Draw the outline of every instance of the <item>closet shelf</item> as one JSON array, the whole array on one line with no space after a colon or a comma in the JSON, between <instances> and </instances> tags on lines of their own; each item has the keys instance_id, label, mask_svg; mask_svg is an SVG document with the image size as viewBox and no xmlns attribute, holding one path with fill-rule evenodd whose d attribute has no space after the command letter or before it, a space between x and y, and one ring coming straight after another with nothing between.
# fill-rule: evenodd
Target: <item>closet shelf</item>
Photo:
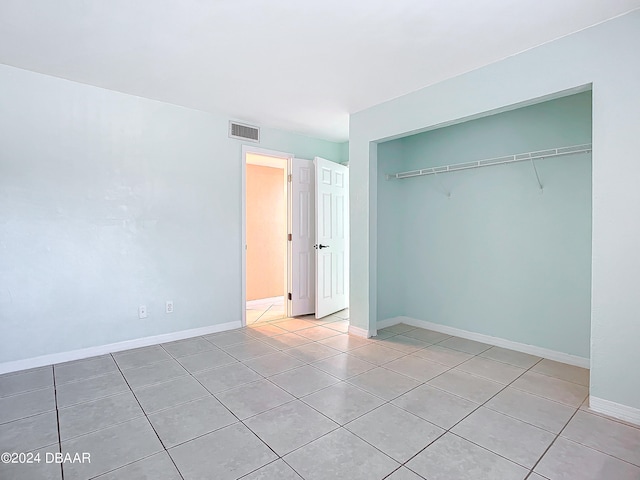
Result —
<instances>
[{"instance_id":1,"label":"closet shelf","mask_svg":"<svg viewBox=\"0 0 640 480\"><path fill-rule=\"evenodd\" d=\"M592 143L572 146L562 147L523 153L482 160L435 167L430 167L422 169L402 172L386 175L387 180L394 179L398 179L437 174L482 167L526 161L584 153L588 153L592 151Z\"/></svg>"}]
</instances>

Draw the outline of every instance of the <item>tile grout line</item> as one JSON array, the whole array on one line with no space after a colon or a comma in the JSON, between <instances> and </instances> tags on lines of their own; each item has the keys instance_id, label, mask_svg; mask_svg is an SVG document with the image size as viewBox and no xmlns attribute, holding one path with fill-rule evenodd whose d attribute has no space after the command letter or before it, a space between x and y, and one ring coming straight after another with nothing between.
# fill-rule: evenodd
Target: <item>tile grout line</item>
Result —
<instances>
[{"instance_id":1,"label":"tile grout line","mask_svg":"<svg viewBox=\"0 0 640 480\"><path fill-rule=\"evenodd\" d=\"M532 470L530 471L529 471L527 475L524 479L525 480L530 480L534 474L540 477L544 480L551 480L547 477L542 475ZM545 453L546 455L546 450Z\"/></svg>"},{"instance_id":2,"label":"tile grout line","mask_svg":"<svg viewBox=\"0 0 640 480\"><path fill-rule=\"evenodd\" d=\"M579 410L579 406L573 414L565 424L561 430L557 433L552 441L535 463L531 469L529 474L527 478L533 473L537 473L534 470L546 455L555 443L558 438L559 438L561 434L578 412Z\"/></svg>"},{"instance_id":3,"label":"tile grout line","mask_svg":"<svg viewBox=\"0 0 640 480\"><path fill-rule=\"evenodd\" d=\"M17 418L14 419L6 422L1 423L0 426L3 426L8 425L15 422L32 418L48 413L50 413L58 409L55 408L37 413L31 414L29 414L23 417ZM4 397L7 398L9 397Z\"/></svg>"},{"instance_id":4,"label":"tile grout line","mask_svg":"<svg viewBox=\"0 0 640 480\"><path fill-rule=\"evenodd\" d=\"M141 414L137 416L123 421L118 421L105 427L101 427L94 430L91 430L84 433L71 436L65 439L65 441L77 440L78 439L89 435L94 434L103 430L122 425L141 418L145 415ZM122 395L129 393L130 392L121 392ZM102 397L100 400L111 397ZM82 405L81 403L76 405Z\"/></svg>"},{"instance_id":5,"label":"tile grout line","mask_svg":"<svg viewBox=\"0 0 640 480\"><path fill-rule=\"evenodd\" d=\"M565 430L569 423L581 410L579 407L562 429L557 435L557 438L562 437L563 439L581 446L600 453L609 457L611 457L634 467L640 468L640 464L635 464L629 461L612 454L603 451L598 448L585 444L577 440L562 436L562 432ZM587 412L582 412L590 415L594 415Z\"/></svg>"},{"instance_id":6,"label":"tile grout line","mask_svg":"<svg viewBox=\"0 0 640 480\"><path fill-rule=\"evenodd\" d=\"M555 376L535 370L531 372L545 377L550 378L572 384L572 385L576 385L584 387L589 388L589 385L585 385L580 383L568 380ZM540 362L536 362L539 363L544 360L550 360L543 357L542 356L542 360ZM578 368L583 368L581 367L575 367ZM560 363L562 362L557 362Z\"/></svg>"},{"instance_id":7,"label":"tile grout line","mask_svg":"<svg viewBox=\"0 0 640 480\"><path fill-rule=\"evenodd\" d=\"M164 443L160 437L156 429L153 424L150 420L146 412L140 403L135 392L129 383L123 372L120 367L115 358L111 355L114 362L117 366L118 370L122 376L130 391L134 397L145 417L148 423L154 432L160 444L168 456L178 472L182 480L185 480L184 477L178 468L173 459L169 453ZM110 471L114 471L118 469L152 456L156 454L155 453L121 466L116 469ZM166 352L166 350L162 349Z\"/></svg>"},{"instance_id":8,"label":"tile grout line","mask_svg":"<svg viewBox=\"0 0 640 480\"><path fill-rule=\"evenodd\" d=\"M55 370L55 365L52 365L52 375L53 379L54 395L56 414L56 420L58 439L58 444L60 453L62 453L60 426L59 409L58 407L57 388ZM61 479L64 480L64 472L63 463L61 463L60 466L61 475Z\"/></svg>"},{"instance_id":9,"label":"tile grout line","mask_svg":"<svg viewBox=\"0 0 640 480\"><path fill-rule=\"evenodd\" d=\"M299 476L302 480L306 480L302 475L302 474L295 469L284 457L281 457L281 460Z\"/></svg>"},{"instance_id":10,"label":"tile grout line","mask_svg":"<svg viewBox=\"0 0 640 480\"><path fill-rule=\"evenodd\" d=\"M271 305L268 306L258 317L255 321L251 323L252 325L259 322L259 319L263 317L271 307ZM245 317L246 319L246 316Z\"/></svg>"},{"instance_id":11,"label":"tile grout line","mask_svg":"<svg viewBox=\"0 0 640 480\"><path fill-rule=\"evenodd\" d=\"M488 402L507 388L510 384L514 382L523 375L531 368L536 365L534 364L522 373L508 384L504 385L504 387L497 392L482 403L477 405L479 406L473 410L466 415L453 425L447 429L442 429L446 431L432 442L428 445L415 454L405 462L402 465L406 467L406 464L417 456L424 451L436 441L438 440L448 433L450 433L481 448L509 461L510 462L520 466L523 468L528 469L528 468L496 452L494 452L488 448L479 445L474 442L459 435L451 430L467 418L477 411L482 407ZM476 357L488 349L487 349L482 352L480 352L466 361L468 361ZM445 390L441 390L450 394L452 393ZM457 367L452 367L449 371L451 370ZM439 428L443 428L437 425ZM459 398L464 398L463 396ZM540 359L536 364L540 361ZM467 399L465 400L471 401Z\"/></svg>"},{"instance_id":12,"label":"tile grout line","mask_svg":"<svg viewBox=\"0 0 640 480\"><path fill-rule=\"evenodd\" d=\"M277 458L261 466L256 468L240 477L237 478L237 480L241 480L258 471L281 460L286 464L286 462L282 457L278 456L277 457ZM297 471L294 470L295 473L299 475Z\"/></svg>"},{"instance_id":13,"label":"tile grout line","mask_svg":"<svg viewBox=\"0 0 640 480\"><path fill-rule=\"evenodd\" d=\"M282 458L267 442L258 436L256 432L252 430L249 426L244 423L244 421L240 420L239 423L240 423L248 430L263 444L276 456L276 460ZM260 467L259 468L265 467L264 466L264 465Z\"/></svg>"},{"instance_id":14,"label":"tile grout line","mask_svg":"<svg viewBox=\"0 0 640 480\"><path fill-rule=\"evenodd\" d=\"M582 411L587 414L601 418L608 421L614 422L620 425L634 429L640 430L640 424L635 424L628 421L624 420L602 413L591 410L591 407L582 408L582 404L578 409Z\"/></svg>"},{"instance_id":15,"label":"tile grout line","mask_svg":"<svg viewBox=\"0 0 640 480\"><path fill-rule=\"evenodd\" d=\"M399 466L387 475L382 478L382 480L386 480L390 478L391 476L397 472L399 472L403 467L403 465L401 465ZM419 479L423 479L425 477L422 477L418 475ZM413 471L412 473L414 473Z\"/></svg>"},{"instance_id":16,"label":"tile grout line","mask_svg":"<svg viewBox=\"0 0 640 480\"><path fill-rule=\"evenodd\" d=\"M31 389L17 392L12 394L0 396L0 400L2 400L17 396L30 394L36 392L40 391L45 390L51 387L53 385L48 385L40 387ZM11 373L9 374L0 374L0 377L3 377L5 375L18 375L21 373ZM45 366L48 367L52 367L53 364ZM7 421L2 423L8 423Z\"/></svg>"}]
</instances>

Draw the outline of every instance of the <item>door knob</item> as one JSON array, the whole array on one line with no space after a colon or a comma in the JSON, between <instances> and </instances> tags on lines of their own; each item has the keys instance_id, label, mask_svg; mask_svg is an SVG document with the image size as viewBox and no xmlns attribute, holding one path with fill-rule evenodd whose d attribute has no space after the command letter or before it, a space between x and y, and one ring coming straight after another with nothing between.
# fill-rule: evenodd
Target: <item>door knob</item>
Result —
<instances>
[{"instance_id":1,"label":"door knob","mask_svg":"<svg viewBox=\"0 0 640 480\"><path fill-rule=\"evenodd\" d=\"M329 246L327 245L317 244L313 246L315 247L314 248L318 249L329 248Z\"/></svg>"}]
</instances>

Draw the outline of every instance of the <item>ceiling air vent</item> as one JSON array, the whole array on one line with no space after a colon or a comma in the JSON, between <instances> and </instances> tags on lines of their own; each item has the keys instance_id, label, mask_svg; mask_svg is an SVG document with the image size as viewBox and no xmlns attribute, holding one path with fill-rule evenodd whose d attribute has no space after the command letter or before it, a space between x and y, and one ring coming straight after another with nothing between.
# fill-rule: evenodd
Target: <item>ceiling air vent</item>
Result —
<instances>
[{"instance_id":1,"label":"ceiling air vent","mask_svg":"<svg viewBox=\"0 0 640 480\"><path fill-rule=\"evenodd\" d=\"M257 127L238 123L230 121L229 124L229 137L243 140L247 140L259 143L260 139L260 129Z\"/></svg>"}]
</instances>

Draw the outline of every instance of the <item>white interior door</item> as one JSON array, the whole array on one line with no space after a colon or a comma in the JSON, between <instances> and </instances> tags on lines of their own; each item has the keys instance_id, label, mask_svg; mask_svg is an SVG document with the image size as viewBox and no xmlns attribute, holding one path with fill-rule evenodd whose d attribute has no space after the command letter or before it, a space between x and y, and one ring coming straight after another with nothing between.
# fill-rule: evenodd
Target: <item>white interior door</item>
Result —
<instances>
[{"instance_id":1,"label":"white interior door","mask_svg":"<svg viewBox=\"0 0 640 480\"><path fill-rule=\"evenodd\" d=\"M312 161L293 158L289 160L291 177L289 192L290 210L289 223L291 258L289 277L289 291L291 295L289 302L289 315L294 316L315 313L315 257L314 253L315 231L315 180L314 165Z\"/></svg>"},{"instance_id":2,"label":"white interior door","mask_svg":"<svg viewBox=\"0 0 640 480\"><path fill-rule=\"evenodd\" d=\"M348 248L348 202L349 198L348 189L348 167L317 157L314 159L316 179L315 212L315 225L316 275L315 314L316 318L321 318L348 307L348 271L349 267Z\"/></svg>"}]
</instances>

